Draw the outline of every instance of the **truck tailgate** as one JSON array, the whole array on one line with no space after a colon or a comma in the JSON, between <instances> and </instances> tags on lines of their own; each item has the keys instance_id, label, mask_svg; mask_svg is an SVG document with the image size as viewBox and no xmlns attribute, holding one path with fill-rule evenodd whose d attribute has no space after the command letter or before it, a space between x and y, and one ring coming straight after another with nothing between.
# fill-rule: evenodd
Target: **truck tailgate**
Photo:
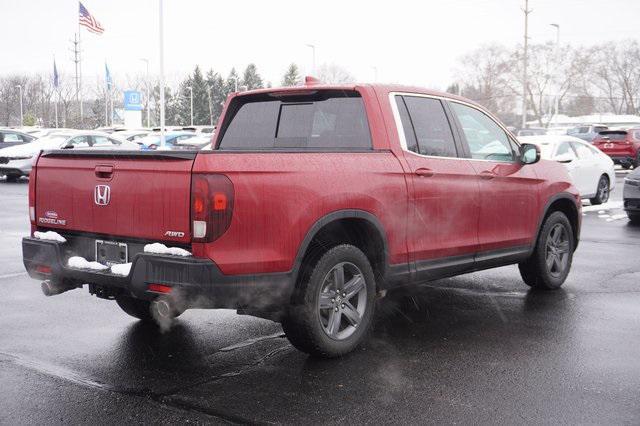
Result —
<instances>
[{"instance_id":1,"label":"truck tailgate","mask_svg":"<svg viewBox=\"0 0 640 426\"><path fill-rule=\"evenodd\" d=\"M190 201L191 169L196 154L185 152L167 152L107 153L91 152L75 153L54 151L42 154L37 164L36 195L36 205L35 214L37 226L65 231L83 232L108 236L188 243L190 239Z\"/></svg>"}]
</instances>

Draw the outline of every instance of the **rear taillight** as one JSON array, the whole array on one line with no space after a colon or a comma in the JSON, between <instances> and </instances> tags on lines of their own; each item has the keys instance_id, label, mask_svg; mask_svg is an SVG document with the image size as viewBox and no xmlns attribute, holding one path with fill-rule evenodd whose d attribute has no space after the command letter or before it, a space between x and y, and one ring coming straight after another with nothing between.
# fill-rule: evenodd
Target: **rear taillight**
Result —
<instances>
[{"instance_id":1,"label":"rear taillight","mask_svg":"<svg viewBox=\"0 0 640 426\"><path fill-rule=\"evenodd\" d=\"M191 191L191 204L192 238L194 242L208 242L213 241L221 236L228 228L231 222L233 210L234 198L234 192L233 185L229 178L223 175L202 175L192 174Z\"/></svg>"},{"instance_id":2,"label":"rear taillight","mask_svg":"<svg viewBox=\"0 0 640 426\"><path fill-rule=\"evenodd\" d=\"M35 207L36 205L36 189L37 167L37 163L41 152L33 156L31 171L29 177L28 200L29 208L29 212L30 220L32 225L36 225Z\"/></svg>"}]
</instances>

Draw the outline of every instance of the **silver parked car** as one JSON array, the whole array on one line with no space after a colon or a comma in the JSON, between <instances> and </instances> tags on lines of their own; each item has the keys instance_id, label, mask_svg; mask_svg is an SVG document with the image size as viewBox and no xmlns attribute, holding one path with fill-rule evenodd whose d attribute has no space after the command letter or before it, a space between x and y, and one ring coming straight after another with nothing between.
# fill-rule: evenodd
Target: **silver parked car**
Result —
<instances>
[{"instance_id":1,"label":"silver parked car","mask_svg":"<svg viewBox=\"0 0 640 426\"><path fill-rule=\"evenodd\" d=\"M0 175L6 175L7 181L15 181L22 176L28 176L31 170L33 158L43 150L63 149L120 150L140 150L139 145L113 135L95 131L74 131L54 133L26 144L0 149Z\"/></svg>"}]
</instances>

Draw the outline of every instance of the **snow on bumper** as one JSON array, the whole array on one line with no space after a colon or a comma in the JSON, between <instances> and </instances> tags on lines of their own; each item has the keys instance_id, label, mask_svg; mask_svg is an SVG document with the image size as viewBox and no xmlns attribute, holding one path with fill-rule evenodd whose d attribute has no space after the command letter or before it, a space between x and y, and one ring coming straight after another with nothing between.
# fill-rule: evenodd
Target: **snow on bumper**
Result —
<instances>
[{"instance_id":1,"label":"snow on bumper","mask_svg":"<svg viewBox=\"0 0 640 426\"><path fill-rule=\"evenodd\" d=\"M213 261L186 256L177 256L148 253L138 253L132 260L130 273L125 277L106 271L71 268L66 266L61 243L29 237L24 237L22 243L24 265L30 276L35 279L65 281L75 284L90 284L128 293L140 299L152 300L158 295L148 289L150 284L160 284L172 287L172 292L197 303L197 307L218 308L244 308L269 309L281 307L290 301L293 290L292 273L275 273L252 275L224 275Z\"/></svg>"}]
</instances>

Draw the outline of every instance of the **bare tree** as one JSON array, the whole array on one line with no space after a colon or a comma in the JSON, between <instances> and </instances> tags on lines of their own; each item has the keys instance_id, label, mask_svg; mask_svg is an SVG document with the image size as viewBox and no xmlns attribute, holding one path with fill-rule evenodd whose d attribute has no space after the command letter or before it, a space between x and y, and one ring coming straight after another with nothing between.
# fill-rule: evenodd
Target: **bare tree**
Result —
<instances>
[{"instance_id":1,"label":"bare tree","mask_svg":"<svg viewBox=\"0 0 640 426\"><path fill-rule=\"evenodd\" d=\"M334 64L324 64L319 67L318 72L318 78L323 82L329 84L344 84L351 83L355 82L355 77L351 74L344 68L338 65Z\"/></svg>"}]
</instances>

